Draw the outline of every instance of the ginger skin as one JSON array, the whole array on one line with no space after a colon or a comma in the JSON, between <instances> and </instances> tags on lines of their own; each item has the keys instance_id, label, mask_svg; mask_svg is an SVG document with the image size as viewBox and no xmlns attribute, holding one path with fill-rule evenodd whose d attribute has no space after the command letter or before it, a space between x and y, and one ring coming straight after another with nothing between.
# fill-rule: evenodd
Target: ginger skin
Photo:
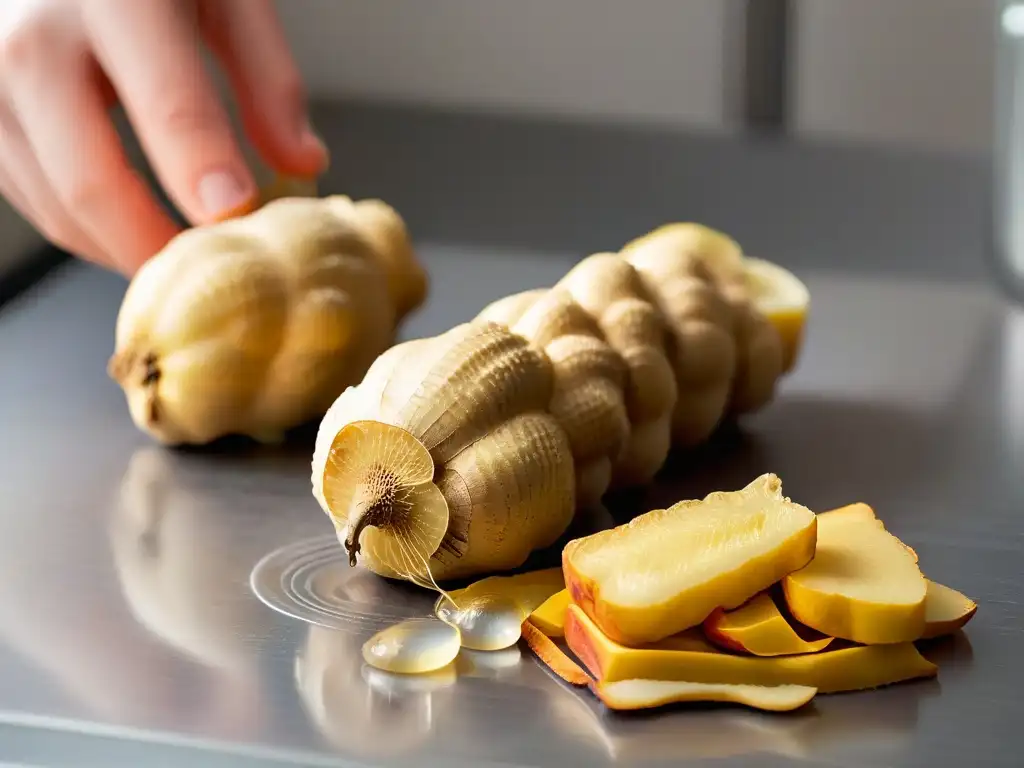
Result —
<instances>
[{"instance_id":1,"label":"ginger skin","mask_svg":"<svg viewBox=\"0 0 1024 768\"><path fill-rule=\"evenodd\" d=\"M134 423L161 444L203 444L230 434L246 435L262 441L278 441L288 429L323 414L343 389L358 382L376 357L393 343L397 325L426 298L427 279L413 252L403 220L392 208L377 200L354 201L341 195L322 198L287 197L270 201L252 213L183 232L141 268L129 286L119 313L108 374L123 388Z\"/></svg>"}]
</instances>

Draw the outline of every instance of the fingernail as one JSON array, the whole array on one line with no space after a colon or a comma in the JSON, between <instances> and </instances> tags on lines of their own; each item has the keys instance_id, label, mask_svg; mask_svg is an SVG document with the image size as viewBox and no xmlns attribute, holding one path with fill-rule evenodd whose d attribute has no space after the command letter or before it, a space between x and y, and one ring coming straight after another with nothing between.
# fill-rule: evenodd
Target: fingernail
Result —
<instances>
[{"instance_id":1,"label":"fingernail","mask_svg":"<svg viewBox=\"0 0 1024 768\"><path fill-rule=\"evenodd\" d=\"M198 186L198 194L201 205L208 216L217 217L229 212L246 206L256 195L256 189L251 183L243 180L228 172L219 171L208 174L201 179Z\"/></svg>"}]
</instances>

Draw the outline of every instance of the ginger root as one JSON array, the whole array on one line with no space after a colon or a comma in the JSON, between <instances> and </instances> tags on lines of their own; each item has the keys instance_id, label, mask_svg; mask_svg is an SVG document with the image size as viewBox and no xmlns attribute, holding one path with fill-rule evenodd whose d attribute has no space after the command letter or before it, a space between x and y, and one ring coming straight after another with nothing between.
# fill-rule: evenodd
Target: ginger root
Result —
<instances>
[{"instance_id":1,"label":"ginger root","mask_svg":"<svg viewBox=\"0 0 1024 768\"><path fill-rule=\"evenodd\" d=\"M286 197L272 200L252 213L180 233L138 271L125 294L117 321L114 352L107 367L110 375L123 388L134 424L165 444L204 444L231 433L270 441L279 439L286 430L322 414L345 388L359 381L375 358L393 343L396 326L425 299L427 279L412 250L404 222L394 210L379 200L353 201L344 195L321 198Z\"/></svg>"},{"instance_id":2,"label":"ginger root","mask_svg":"<svg viewBox=\"0 0 1024 768\"><path fill-rule=\"evenodd\" d=\"M799 347L808 301L804 284L781 268L759 261L755 280L740 249L729 238L697 225L666 226L628 245L620 254L600 253L585 258L552 288L523 292L492 303L473 320L435 337L414 340L392 347L374 362L361 383L344 391L322 420L312 464L313 494L335 525L353 564L361 553L363 563L378 574L424 583L520 567L531 551L551 545L567 529L576 509L596 503L609 488L648 483L666 460L671 445L692 446L706 439L726 417L750 412L770 401L777 381L796 359Z\"/></svg>"}]
</instances>

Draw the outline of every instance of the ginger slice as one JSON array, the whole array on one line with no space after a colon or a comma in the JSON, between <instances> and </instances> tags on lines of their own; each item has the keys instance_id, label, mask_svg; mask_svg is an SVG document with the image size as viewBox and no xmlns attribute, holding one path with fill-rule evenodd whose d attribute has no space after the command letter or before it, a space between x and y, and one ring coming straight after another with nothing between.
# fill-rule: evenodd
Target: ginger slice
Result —
<instances>
[{"instance_id":1,"label":"ginger slice","mask_svg":"<svg viewBox=\"0 0 1024 768\"><path fill-rule=\"evenodd\" d=\"M912 679L936 676L938 668L922 656L911 642L870 646L857 646L794 656L756 657L651 648L638 649L625 647L604 635L593 621L576 605L570 605L566 615L565 636L568 647L595 678L603 682L638 679L678 680L690 682L771 686L776 685L800 685L812 687L823 693L870 689Z\"/></svg>"},{"instance_id":2,"label":"ginger slice","mask_svg":"<svg viewBox=\"0 0 1024 768\"><path fill-rule=\"evenodd\" d=\"M819 518L826 514L833 520L841 518L845 520L857 519L858 520L878 520L874 511L869 505L859 502L817 514ZM900 542L914 558L915 562L919 560L918 555L915 550L904 542Z\"/></svg>"},{"instance_id":3,"label":"ginger slice","mask_svg":"<svg viewBox=\"0 0 1024 768\"><path fill-rule=\"evenodd\" d=\"M676 703L693 702L722 702L739 704L766 711L792 711L807 704L818 692L814 687L799 685L764 686L740 684L706 683L641 679L633 679L613 682L593 683L590 688L606 706L614 710L634 710L654 708Z\"/></svg>"},{"instance_id":4,"label":"ginger slice","mask_svg":"<svg viewBox=\"0 0 1024 768\"><path fill-rule=\"evenodd\" d=\"M506 576L490 576L475 582L464 588L448 592L448 598L457 605L465 601L483 597L494 598L506 598L517 604L523 613L524 618L533 612L554 594L565 589L562 569L555 567ZM443 595L438 601L438 606L448 601Z\"/></svg>"},{"instance_id":5,"label":"ginger slice","mask_svg":"<svg viewBox=\"0 0 1024 768\"><path fill-rule=\"evenodd\" d=\"M976 603L958 591L928 579L925 603L925 628L921 639L928 639L950 634L966 625L974 616L978 607Z\"/></svg>"},{"instance_id":6,"label":"ginger slice","mask_svg":"<svg viewBox=\"0 0 1024 768\"><path fill-rule=\"evenodd\" d=\"M596 621L605 634L627 645L638 646L653 642L701 624L717 607L734 608L809 562L815 553L816 521L814 513L782 496L780 478L766 473L740 491L712 493L702 501L683 501L668 509L651 511L622 526L569 542L563 550L563 568L572 600Z\"/></svg>"},{"instance_id":7,"label":"ginger slice","mask_svg":"<svg viewBox=\"0 0 1024 768\"><path fill-rule=\"evenodd\" d=\"M822 514L818 520L818 540L815 557L806 567L786 576L782 582L788 609L798 621L827 635L867 644L896 643L918 639L925 629L925 600L927 584L911 552L895 537L886 531L881 521L853 516Z\"/></svg>"},{"instance_id":8,"label":"ginger slice","mask_svg":"<svg viewBox=\"0 0 1024 768\"><path fill-rule=\"evenodd\" d=\"M442 594L435 603L435 615L443 621L459 628L463 641L463 646L474 650L491 651L508 648L520 638L520 626L533 610L554 593L565 588L561 568L551 568L508 576L491 576L476 582L465 588Z\"/></svg>"},{"instance_id":9,"label":"ginger slice","mask_svg":"<svg viewBox=\"0 0 1024 768\"><path fill-rule=\"evenodd\" d=\"M781 338L783 353L783 372L789 372L794 367L803 338L810 302L809 290L804 283L791 272L769 261L748 256L743 259L744 281L754 305L769 321Z\"/></svg>"},{"instance_id":10,"label":"ginger slice","mask_svg":"<svg viewBox=\"0 0 1024 768\"><path fill-rule=\"evenodd\" d=\"M729 650L751 653L756 656L777 656L819 652L830 644L834 638L824 637L813 639L805 639L790 625L768 593L762 593L734 611L725 611L718 609L703 623L704 632L711 641Z\"/></svg>"},{"instance_id":11,"label":"ginger slice","mask_svg":"<svg viewBox=\"0 0 1024 768\"><path fill-rule=\"evenodd\" d=\"M563 589L550 597L530 614L529 621L548 637L562 637L564 633L565 614L571 599L568 589Z\"/></svg>"},{"instance_id":12,"label":"ginger slice","mask_svg":"<svg viewBox=\"0 0 1024 768\"><path fill-rule=\"evenodd\" d=\"M584 670L564 653L544 632L527 620L523 624L521 628L522 638L530 649L546 667L566 683L575 686L587 686L592 680Z\"/></svg>"},{"instance_id":13,"label":"ginger slice","mask_svg":"<svg viewBox=\"0 0 1024 768\"><path fill-rule=\"evenodd\" d=\"M831 520L841 519L850 520L876 520L877 516L874 511L869 505L858 502L841 507L818 513L819 519L826 516Z\"/></svg>"}]
</instances>

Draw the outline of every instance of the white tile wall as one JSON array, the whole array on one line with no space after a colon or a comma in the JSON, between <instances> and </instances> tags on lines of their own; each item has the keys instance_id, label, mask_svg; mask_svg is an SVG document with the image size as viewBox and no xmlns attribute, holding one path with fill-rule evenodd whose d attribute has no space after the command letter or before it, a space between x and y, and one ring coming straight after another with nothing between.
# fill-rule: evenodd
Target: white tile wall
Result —
<instances>
[{"instance_id":1,"label":"white tile wall","mask_svg":"<svg viewBox=\"0 0 1024 768\"><path fill-rule=\"evenodd\" d=\"M964 152L984 151L989 147L992 122L993 3L980 0L797 0L795 99L797 130L804 134Z\"/></svg>"},{"instance_id":2,"label":"white tile wall","mask_svg":"<svg viewBox=\"0 0 1024 768\"><path fill-rule=\"evenodd\" d=\"M726 110L723 95L724 22L729 0L278 0L277 5L313 94L323 96L356 96L446 106L714 127L722 127Z\"/></svg>"}]
</instances>

